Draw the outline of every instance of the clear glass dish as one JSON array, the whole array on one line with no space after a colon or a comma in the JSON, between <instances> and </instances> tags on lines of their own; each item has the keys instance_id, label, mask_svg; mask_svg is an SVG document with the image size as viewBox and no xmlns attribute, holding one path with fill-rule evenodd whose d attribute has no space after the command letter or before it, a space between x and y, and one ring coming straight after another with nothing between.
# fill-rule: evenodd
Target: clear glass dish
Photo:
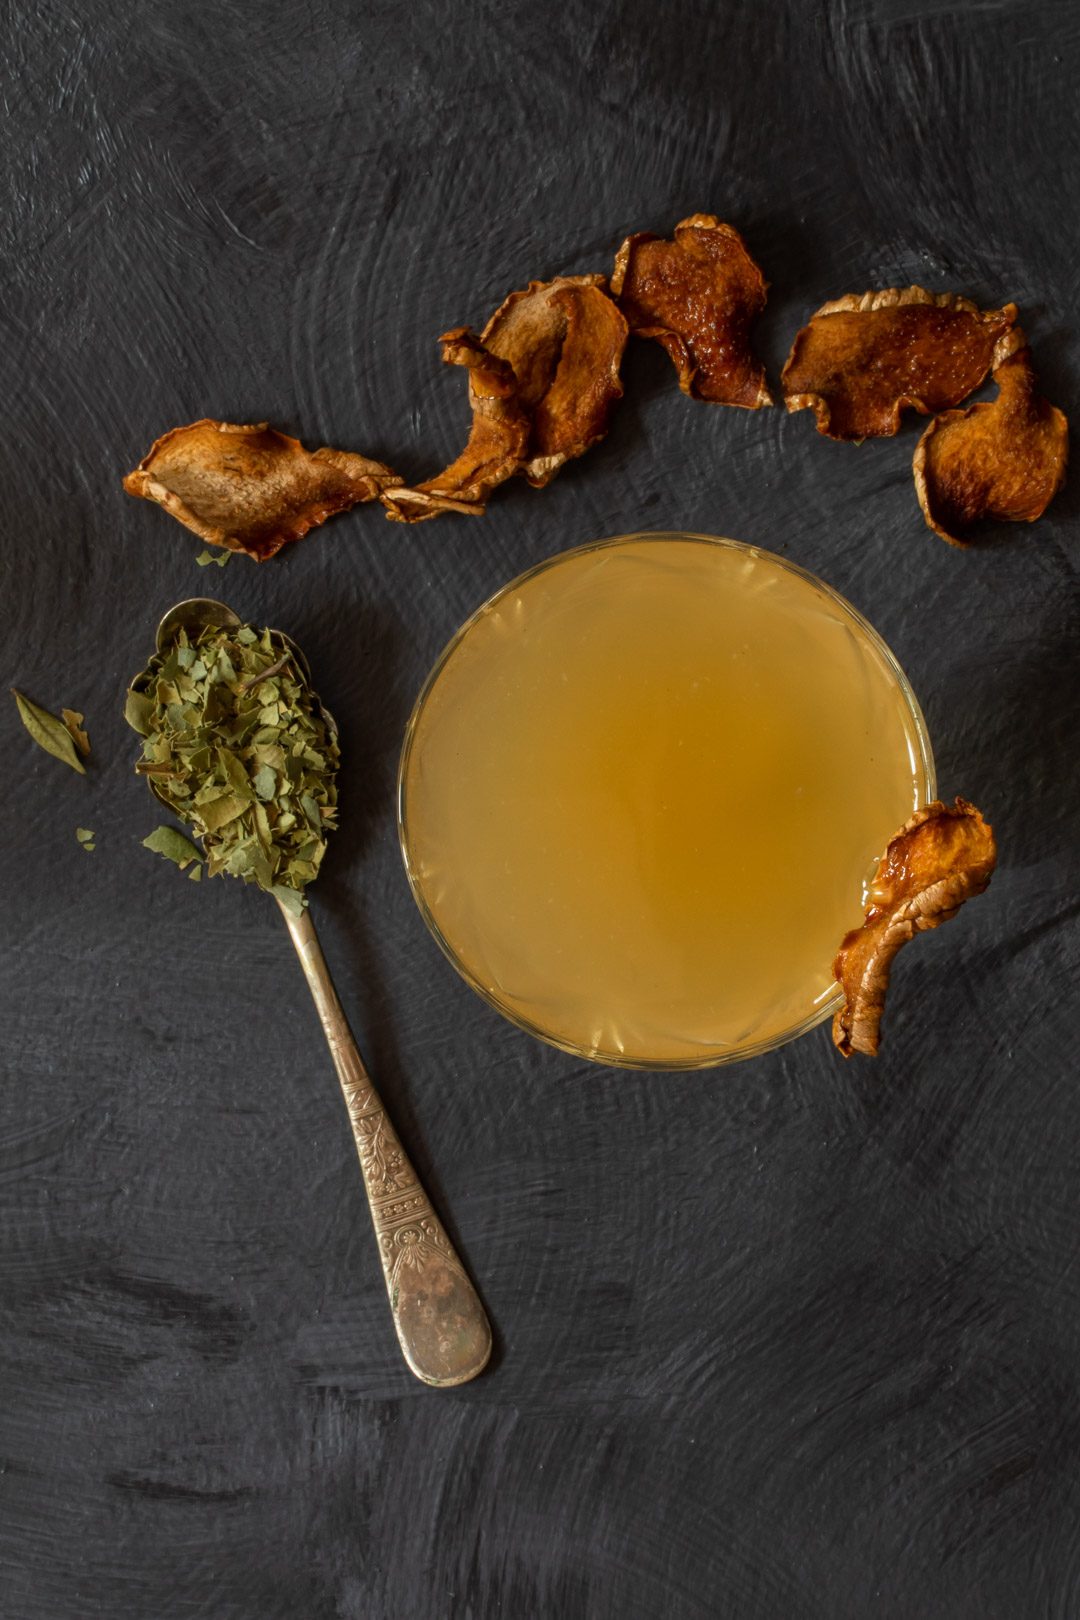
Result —
<instances>
[{"instance_id":1,"label":"clear glass dish","mask_svg":"<svg viewBox=\"0 0 1080 1620\"><path fill-rule=\"evenodd\" d=\"M617 920L606 952L585 924L577 960L566 945L578 922L561 893L565 926L550 925L541 886L582 856L574 840L592 849L581 875L581 918L597 911L591 884L620 832L616 823L577 819L553 853L551 816L542 811L532 846L528 821L551 781L563 782L559 748L578 749L569 789L589 770L590 726L600 736L609 717L628 724L629 745L610 755L613 774L637 767L635 753L652 735L635 708L589 712L605 682L647 683L649 671L672 672L671 710L642 699L666 760L673 744L664 727L710 722L724 705L737 726L743 712L733 697L688 708L690 688L737 670L749 695L774 682L773 707L760 697L762 722L791 720L789 748L817 759L820 741L797 722L802 702L841 766L867 718L871 692L888 745L867 756L877 771L889 770L892 808L871 852L875 861L895 826L936 794L934 763L924 718L905 674L873 626L830 586L786 559L736 540L662 531L601 540L550 557L495 592L457 631L428 675L406 728L398 779L398 834L412 894L433 936L463 978L484 1000L522 1029L572 1054L615 1066L664 1070L712 1067L769 1051L821 1024L840 1003L829 967L843 930L861 920L859 887L874 868L864 845L825 957L824 936L805 993L793 976L797 942L811 950L814 930L775 923L774 934L731 952L723 882L695 887L679 841L695 836L696 798L654 840L652 913L671 901L690 920L683 940L668 917L633 938L624 911L642 864L629 857L599 894ZM778 990L783 1010L787 958L791 957L790 1005L774 1028L743 1007L735 981L743 971L751 1000ZM804 871L817 874L834 856L819 839ZM712 950L729 950L728 972L708 981ZM512 781L513 757L542 774L531 784ZM759 716L753 723L738 760L756 757ZM765 749L760 767L773 777L786 756ZM798 809L771 809L787 839ZM719 1010L722 986L734 999L726 1028ZM855 797L870 780L847 762ZM768 966L754 974L754 951L765 952ZM652 792L666 793L665 776L654 772ZM848 873L847 854L837 847L838 872ZM759 868L764 895L774 875ZM840 794L822 774L820 791ZM576 695L564 710L565 681ZM738 775L729 759L723 783ZM779 893L793 892L781 871ZM519 815L495 812L516 802Z\"/></svg>"}]
</instances>

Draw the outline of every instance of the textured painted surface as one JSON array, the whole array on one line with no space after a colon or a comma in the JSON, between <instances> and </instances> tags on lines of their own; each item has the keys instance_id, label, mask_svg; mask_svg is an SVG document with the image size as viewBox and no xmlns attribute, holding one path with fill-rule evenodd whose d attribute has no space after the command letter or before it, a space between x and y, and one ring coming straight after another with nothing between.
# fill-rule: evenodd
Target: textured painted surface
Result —
<instances>
[{"instance_id":1,"label":"textured painted surface","mask_svg":"<svg viewBox=\"0 0 1080 1620\"><path fill-rule=\"evenodd\" d=\"M761 339L773 378L795 325L827 295L910 281L1021 304L1049 395L1075 414L1080 374L1079 13L1072 4L825 0L820 4L286 4L16 1L4 11L0 237L0 607L6 683L86 711L96 762L86 782L33 750L3 706L3 1088L0 1094L0 1611L14 1620L382 1620L731 1615L743 1620L1071 1620L1080 1610L1080 1283L1077 1272L1078 632L1073 555L1080 480L1040 525L963 556L924 529L909 478L914 433L862 449L820 440L808 418L690 406L657 348L635 347L611 437L543 494L513 486L483 518L395 529L369 508L338 519L277 564L196 570L197 541L118 484L158 432L209 411L384 457L414 478L440 467L465 439L463 379L439 371L435 334L485 315L527 277L604 268L623 233L711 209L742 228L773 285ZM390 793L403 721L428 663L463 616L515 571L564 545L625 529L672 525L732 534L787 552L849 594L897 650L928 710L944 791L966 793L991 813L1004 853L991 893L901 961L883 1058L844 1066L823 1030L773 1057L709 1077L641 1077L577 1065L502 1024L453 977L412 908L394 843ZM345 1115L286 933L263 896L223 884L191 886L138 846L158 818L132 767L119 699L165 606L205 588L298 637L344 730L346 816L314 901L329 960L387 1098L482 1287L498 1332L498 1364L475 1386L436 1394L412 1381L396 1351ZM96 854L78 849L75 825L98 830Z\"/></svg>"}]
</instances>

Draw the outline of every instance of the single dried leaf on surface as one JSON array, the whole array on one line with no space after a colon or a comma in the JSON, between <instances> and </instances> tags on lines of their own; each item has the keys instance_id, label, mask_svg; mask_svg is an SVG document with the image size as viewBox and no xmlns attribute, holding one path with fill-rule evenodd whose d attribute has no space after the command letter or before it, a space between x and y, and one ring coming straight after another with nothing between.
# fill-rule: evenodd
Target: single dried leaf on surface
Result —
<instances>
[{"instance_id":1,"label":"single dried leaf on surface","mask_svg":"<svg viewBox=\"0 0 1080 1620\"><path fill-rule=\"evenodd\" d=\"M84 714L64 707L61 711L61 718L78 750L84 757L88 757L91 750L88 735L83 727L85 719Z\"/></svg>"},{"instance_id":2,"label":"single dried leaf on surface","mask_svg":"<svg viewBox=\"0 0 1080 1620\"><path fill-rule=\"evenodd\" d=\"M857 1052L875 1056L880 1044L880 1026L894 958L901 947L921 931L932 929L954 917L962 904L987 888L996 864L996 846L992 830L976 807L958 796L951 807L937 800L915 813L891 839L875 875L863 924L844 937L832 968L844 992L845 1002L833 1019L833 1041L845 1057Z\"/></svg>"},{"instance_id":3,"label":"single dried leaf on surface","mask_svg":"<svg viewBox=\"0 0 1080 1620\"><path fill-rule=\"evenodd\" d=\"M847 296L823 305L796 336L781 377L787 411L813 409L820 433L842 441L895 435L905 408L927 416L958 404L980 384L1000 358L999 346L1016 320L1017 307L1010 303L999 309L983 310L969 300L952 293L935 294L915 286Z\"/></svg>"},{"instance_id":4,"label":"single dried leaf on surface","mask_svg":"<svg viewBox=\"0 0 1080 1620\"><path fill-rule=\"evenodd\" d=\"M765 306L768 285L739 232L713 215L695 214L677 224L671 241L643 232L627 237L617 253L611 285L632 330L638 336L659 341L676 365L681 391L699 400L755 409L772 404L763 367L751 350L751 327Z\"/></svg>"},{"instance_id":5,"label":"single dried leaf on surface","mask_svg":"<svg viewBox=\"0 0 1080 1620\"><path fill-rule=\"evenodd\" d=\"M202 567L213 565L224 567L229 561L232 553L228 551L213 553L209 549L205 549L195 557L196 565Z\"/></svg>"},{"instance_id":6,"label":"single dried leaf on surface","mask_svg":"<svg viewBox=\"0 0 1080 1620\"><path fill-rule=\"evenodd\" d=\"M478 336L465 326L442 335L443 359L468 370L473 426L466 448L444 472L414 488L389 489L381 496L390 518L418 522L447 510L479 514L491 492L513 475L522 474L535 488L545 486L565 462L581 455L606 433L611 407L623 392L619 372L627 335L627 322L607 293L604 276L587 275L530 283L527 289L510 294Z\"/></svg>"},{"instance_id":7,"label":"single dried leaf on surface","mask_svg":"<svg viewBox=\"0 0 1080 1620\"><path fill-rule=\"evenodd\" d=\"M86 774L70 731L62 720L33 702L15 688L11 690L24 726L39 747L80 774Z\"/></svg>"},{"instance_id":8,"label":"single dried leaf on surface","mask_svg":"<svg viewBox=\"0 0 1080 1620\"><path fill-rule=\"evenodd\" d=\"M1067 417L1039 394L1031 354L1021 328L1012 330L1010 350L999 362L992 376L999 389L997 399L941 415L925 430L914 455L913 470L918 499L928 526L952 545L966 545L973 527L985 519L1030 523L1040 517L1065 480L1068 452Z\"/></svg>"},{"instance_id":9,"label":"single dried leaf on surface","mask_svg":"<svg viewBox=\"0 0 1080 1620\"><path fill-rule=\"evenodd\" d=\"M205 541L262 561L274 556L285 544L297 540L336 513L377 497L384 488L402 481L385 465L352 453L325 448L309 453L300 442L264 424L235 424L204 419L164 434L124 482L127 492L156 502Z\"/></svg>"}]
</instances>

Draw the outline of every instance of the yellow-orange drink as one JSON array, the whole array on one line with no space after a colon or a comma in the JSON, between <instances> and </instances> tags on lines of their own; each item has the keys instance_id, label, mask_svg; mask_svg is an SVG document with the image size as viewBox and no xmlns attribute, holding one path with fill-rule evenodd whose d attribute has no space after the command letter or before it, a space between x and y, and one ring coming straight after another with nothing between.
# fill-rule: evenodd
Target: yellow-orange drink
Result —
<instances>
[{"instance_id":1,"label":"yellow-orange drink","mask_svg":"<svg viewBox=\"0 0 1080 1620\"><path fill-rule=\"evenodd\" d=\"M604 1060L666 1066L715 1062L771 1044L810 1022L833 1000L832 959L844 931L860 921L864 885L892 832L933 792L932 765L917 709L891 654L851 609L820 583L768 553L703 538L651 535L566 552L500 592L451 643L416 709L402 763L401 810L407 866L419 904L464 975L506 1014L560 1044Z\"/></svg>"}]
</instances>

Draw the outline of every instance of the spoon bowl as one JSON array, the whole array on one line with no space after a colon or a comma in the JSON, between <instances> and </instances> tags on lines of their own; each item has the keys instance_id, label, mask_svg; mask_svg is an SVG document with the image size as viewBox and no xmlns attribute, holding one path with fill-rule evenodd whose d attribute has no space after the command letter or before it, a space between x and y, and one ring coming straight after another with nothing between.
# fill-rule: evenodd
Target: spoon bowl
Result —
<instances>
[{"instance_id":1,"label":"spoon bowl","mask_svg":"<svg viewBox=\"0 0 1080 1620\"><path fill-rule=\"evenodd\" d=\"M196 635L205 628L238 628L242 622L238 615L225 604L209 598L192 598L179 602L169 609L159 622L155 639L157 653L164 653L182 628L189 636Z\"/></svg>"}]
</instances>

